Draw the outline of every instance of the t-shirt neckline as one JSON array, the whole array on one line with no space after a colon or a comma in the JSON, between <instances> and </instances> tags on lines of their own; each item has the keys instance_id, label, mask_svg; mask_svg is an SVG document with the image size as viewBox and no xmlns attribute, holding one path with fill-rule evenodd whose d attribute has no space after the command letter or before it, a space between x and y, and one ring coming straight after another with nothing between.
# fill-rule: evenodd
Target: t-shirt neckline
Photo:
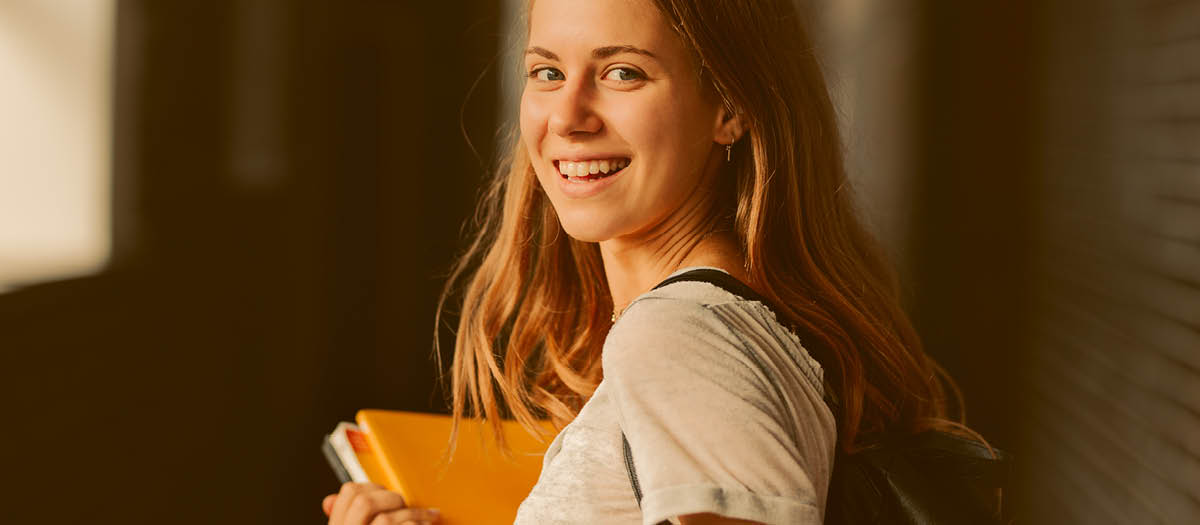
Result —
<instances>
[{"instance_id":1,"label":"t-shirt neckline","mask_svg":"<svg viewBox=\"0 0 1200 525\"><path fill-rule=\"evenodd\" d=\"M670 275L664 280L680 275L689 271L700 269L707 269L716 270L731 276L726 270L716 267L710 266L689 266L678 270Z\"/></svg>"}]
</instances>

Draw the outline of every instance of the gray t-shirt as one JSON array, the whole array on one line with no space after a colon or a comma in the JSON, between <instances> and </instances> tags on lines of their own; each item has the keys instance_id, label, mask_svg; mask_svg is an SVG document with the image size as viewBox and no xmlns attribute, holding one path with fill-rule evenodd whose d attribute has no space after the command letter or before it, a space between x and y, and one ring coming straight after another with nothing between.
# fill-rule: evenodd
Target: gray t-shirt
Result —
<instances>
[{"instance_id":1,"label":"gray t-shirt","mask_svg":"<svg viewBox=\"0 0 1200 525\"><path fill-rule=\"evenodd\" d=\"M837 436L833 415L823 400L822 368L764 304L743 299L705 282L676 282L637 297L611 329L602 349L603 380L576 418L557 435L546 452L539 480L519 508L515 525L584 524L654 524L667 520L677 524L679 515L708 512L771 524L821 524ZM643 498L640 510L625 467L621 435L623 429L629 442Z\"/></svg>"}]
</instances>

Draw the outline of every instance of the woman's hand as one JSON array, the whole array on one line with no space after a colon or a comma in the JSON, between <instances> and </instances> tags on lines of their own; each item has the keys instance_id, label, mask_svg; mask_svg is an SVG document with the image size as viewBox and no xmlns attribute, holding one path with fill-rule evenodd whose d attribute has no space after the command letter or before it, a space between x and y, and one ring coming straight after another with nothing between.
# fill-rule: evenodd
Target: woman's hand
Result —
<instances>
[{"instance_id":1,"label":"woman's hand","mask_svg":"<svg viewBox=\"0 0 1200 525\"><path fill-rule=\"evenodd\" d=\"M437 509L406 508L403 498L398 494L374 483L344 483L338 494L331 494L325 497L321 505L329 520L329 525L425 525L439 523L441 519Z\"/></svg>"}]
</instances>

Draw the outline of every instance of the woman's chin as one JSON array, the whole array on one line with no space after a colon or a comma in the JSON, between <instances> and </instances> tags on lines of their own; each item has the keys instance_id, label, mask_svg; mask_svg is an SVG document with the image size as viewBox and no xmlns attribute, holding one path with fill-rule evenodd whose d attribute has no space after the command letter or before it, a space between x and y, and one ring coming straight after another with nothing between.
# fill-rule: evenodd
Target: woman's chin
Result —
<instances>
[{"instance_id":1,"label":"woman's chin","mask_svg":"<svg viewBox=\"0 0 1200 525\"><path fill-rule=\"evenodd\" d=\"M580 220L578 221L562 221L561 223L565 232L574 239L583 242L599 242L607 240L615 236L613 228L608 224L598 221L592 221Z\"/></svg>"}]
</instances>

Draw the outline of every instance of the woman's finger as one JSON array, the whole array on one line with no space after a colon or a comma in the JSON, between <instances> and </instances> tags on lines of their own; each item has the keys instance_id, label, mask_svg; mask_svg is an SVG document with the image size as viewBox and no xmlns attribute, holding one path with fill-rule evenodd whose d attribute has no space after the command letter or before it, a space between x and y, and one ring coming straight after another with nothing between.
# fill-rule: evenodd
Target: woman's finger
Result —
<instances>
[{"instance_id":1,"label":"woman's finger","mask_svg":"<svg viewBox=\"0 0 1200 525\"><path fill-rule=\"evenodd\" d=\"M337 498L337 494L330 494L325 497L322 502L322 509L326 516L331 516L334 504Z\"/></svg>"},{"instance_id":2,"label":"woman's finger","mask_svg":"<svg viewBox=\"0 0 1200 525\"><path fill-rule=\"evenodd\" d=\"M436 523L440 523L440 513L438 509L416 508L406 508L378 514L368 525L422 525Z\"/></svg>"},{"instance_id":3,"label":"woman's finger","mask_svg":"<svg viewBox=\"0 0 1200 525\"><path fill-rule=\"evenodd\" d=\"M381 486L369 483L359 483L347 482L342 485L334 503L330 517L330 522L334 524L343 524L349 509L357 498L368 491L382 489Z\"/></svg>"},{"instance_id":4,"label":"woman's finger","mask_svg":"<svg viewBox=\"0 0 1200 525\"><path fill-rule=\"evenodd\" d=\"M341 523L343 525L366 525L371 522L373 518L382 513L400 510L404 510L404 499L398 494L377 486L368 489L358 495L350 505Z\"/></svg>"}]
</instances>

